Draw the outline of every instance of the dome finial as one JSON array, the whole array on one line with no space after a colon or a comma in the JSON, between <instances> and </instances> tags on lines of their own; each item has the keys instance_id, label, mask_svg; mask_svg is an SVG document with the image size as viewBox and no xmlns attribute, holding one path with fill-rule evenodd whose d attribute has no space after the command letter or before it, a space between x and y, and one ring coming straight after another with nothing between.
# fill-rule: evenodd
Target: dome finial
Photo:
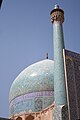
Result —
<instances>
[{"instance_id":1,"label":"dome finial","mask_svg":"<svg viewBox=\"0 0 80 120\"><path fill-rule=\"evenodd\" d=\"M56 3L54 9L59 9L59 5L57 4Z\"/></svg>"},{"instance_id":2,"label":"dome finial","mask_svg":"<svg viewBox=\"0 0 80 120\"><path fill-rule=\"evenodd\" d=\"M48 54L47 52L45 58L48 59Z\"/></svg>"}]
</instances>

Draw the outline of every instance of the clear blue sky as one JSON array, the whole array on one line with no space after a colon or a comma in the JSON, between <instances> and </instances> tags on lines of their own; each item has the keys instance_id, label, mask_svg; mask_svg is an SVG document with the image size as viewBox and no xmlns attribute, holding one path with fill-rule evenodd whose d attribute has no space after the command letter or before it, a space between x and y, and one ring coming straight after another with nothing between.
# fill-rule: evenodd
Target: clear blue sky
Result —
<instances>
[{"instance_id":1,"label":"clear blue sky","mask_svg":"<svg viewBox=\"0 0 80 120\"><path fill-rule=\"evenodd\" d=\"M45 57L45 53L48 52L50 60L51 59L53 59L53 49L52 30L52 25L50 21L50 12L53 8L56 3L58 3L60 7L64 10L65 14L64 31L64 33L65 45L67 49L80 53L80 0L4 0L2 5L2 9L0 11L0 116L4 117L8 117L9 110L9 106L8 97L10 87L13 81L22 70L31 64L44 59Z\"/></svg>"}]
</instances>

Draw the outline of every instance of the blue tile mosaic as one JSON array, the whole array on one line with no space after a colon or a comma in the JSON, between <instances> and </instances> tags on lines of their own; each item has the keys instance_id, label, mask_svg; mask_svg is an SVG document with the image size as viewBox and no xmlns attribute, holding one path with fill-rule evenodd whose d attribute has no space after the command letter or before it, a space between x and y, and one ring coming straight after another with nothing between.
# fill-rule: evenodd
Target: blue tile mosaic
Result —
<instances>
[{"instance_id":1,"label":"blue tile mosaic","mask_svg":"<svg viewBox=\"0 0 80 120\"><path fill-rule=\"evenodd\" d=\"M44 91L40 92L36 92L23 95L17 97L13 100L10 102L10 108L9 106L10 112L10 116L15 115L17 113L26 111L27 112L31 111L36 112L41 110L47 107L52 104L54 100L53 95L54 97L54 92L52 91Z\"/></svg>"},{"instance_id":2,"label":"blue tile mosaic","mask_svg":"<svg viewBox=\"0 0 80 120\"><path fill-rule=\"evenodd\" d=\"M80 119L80 93L79 95L80 89L80 54L67 50L65 50L66 65L67 79L68 88L67 86L68 90L69 104L70 115L70 119L73 120Z\"/></svg>"},{"instance_id":3,"label":"blue tile mosaic","mask_svg":"<svg viewBox=\"0 0 80 120\"><path fill-rule=\"evenodd\" d=\"M53 110L53 120L69 120L68 112L68 108L67 105L57 105L59 106L55 106Z\"/></svg>"},{"instance_id":4,"label":"blue tile mosaic","mask_svg":"<svg viewBox=\"0 0 80 120\"><path fill-rule=\"evenodd\" d=\"M31 65L21 72L17 78L13 81L10 91L9 95L10 107L10 115L12 115L23 111L27 111L31 110L34 111L38 111L44 108L50 106L48 105L52 104L53 100L54 82L53 80L54 78L53 74L54 72L54 62L55 61L51 60L46 59L46 60L41 61ZM39 103L40 105L37 104Z\"/></svg>"},{"instance_id":5,"label":"blue tile mosaic","mask_svg":"<svg viewBox=\"0 0 80 120\"><path fill-rule=\"evenodd\" d=\"M63 29L63 27L61 23L60 22L56 22L56 24L55 22L53 26L54 32L54 100L56 105L66 104L67 103L66 94L66 89L65 80L64 71L64 67L63 52L64 47L65 49L64 44Z\"/></svg>"}]
</instances>

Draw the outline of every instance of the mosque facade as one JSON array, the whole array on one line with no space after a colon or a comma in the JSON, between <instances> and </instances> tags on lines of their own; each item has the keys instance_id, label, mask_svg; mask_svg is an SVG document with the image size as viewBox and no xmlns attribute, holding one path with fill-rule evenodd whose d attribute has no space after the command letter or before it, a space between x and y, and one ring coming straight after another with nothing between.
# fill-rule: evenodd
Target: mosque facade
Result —
<instances>
[{"instance_id":1,"label":"mosque facade","mask_svg":"<svg viewBox=\"0 0 80 120\"><path fill-rule=\"evenodd\" d=\"M18 76L13 82L10 89L9 96L9 119L14 120L76 120L80 119L80 93L79 95L80 89L80 54L75 53L71 51L65 49L64 40L63 29L64 15L64 11L57 5L56 4L53 10L52 10L50 14L51 16L51 20L53 28L54 51L54 61L52 60L46 59L33 64L28 67L21 72Z\"/></svg>"}]
</instances>

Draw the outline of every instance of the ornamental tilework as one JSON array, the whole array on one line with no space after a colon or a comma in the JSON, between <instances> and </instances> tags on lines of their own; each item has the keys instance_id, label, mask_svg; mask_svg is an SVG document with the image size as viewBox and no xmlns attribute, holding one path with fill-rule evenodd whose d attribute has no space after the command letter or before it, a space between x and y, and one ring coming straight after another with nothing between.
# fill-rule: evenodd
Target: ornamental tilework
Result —
<instances>
[{"instance_id":1,"label":"ornamental tilework","mask_svg":"<svg viewBox=\"0 0 80 120\"><path fill-rule=\"evenodd\" d=\"M80 119L80 93L79 95L80 91L80 54L72 52L72 51L65 50L66 66L67 77L67 81L68 87L67 85L68 89L68 97L69 103L70 115L70 119L73 120Z\"/></svg>"},{"instance_id":2,"label":"ornamental tilework","mask_svg":"<svg viewBox=\"0 0 80 120\"><path fill-rule=\"evenodd\" d=\"M53 74L54 70L54 62L51 60L47 60L49 59L45 60L44 60L37 63L33 64L32 65L28 67L19 74L19 75L14 81L11 87L9 96L9 100L11 101L18 96L29 93L34 92L46 91L50 90L48 91L52 91L54 90L53 86L54 86L53 80L54 78Z\"/></svg>"},{"instance_id":3,"label":"ornamental tilework","mask_svg":"<svg viewBox=\"0 0 80 120\"><path fill-rule=\"evenodd\" d=\"M68 109L66 105L57 105L59 106L55 106L53 110L53 120L69 120L68 115Z\"/></svg>"},{"instance_id":4,"label":"ornamental tilework","mask_svg":"<svg viewBox=\"0 0 80 120\"><path fill-rule=\"evenodd\" d=\"M17 97L13 100L10 102L10 109L9 107L10 111L10 116L12 116L20 112L24 112L24 111L28 112L31 111L36 112L42 110L52 104L54 100L53 97L54 96L53 91L44 91L42 92L36 92L27 94Z\"/></svg>"},{"instance_id":5,"label":"ornamental tilework","mask_svg":"<svg viewBox=\"0 0 80 120\"><path fill-rule=\"evenodd\" d=\"M61 25L60 22L56 22L56 24L55 22L53 26L54 32L54 100L57 105L64 104L66 104L67 100L66 102L66 88L65 83L64 68L63 54L64 44L63 29L62 23Z\"/></svg>"},{"instance_id":6,"label":"ornamental tilework","mask_svg":"<svg viewBox=\"0 0 80 120\"><path fill-rule=\"evenodd\" d=\"M53 110L53 120L62 120L61 117L61 106L55 106Z\"/></svg>"},{"instance_id":7,"label":"ornamental tilework","mask_svg":"<svg viewBox=\"0 0 80 120\"><path fill-rule=\"evenodd\" d=\"M34 108L35 106L35 110L36 112L42 110L43 106L43 98L41 97L37 98L35 98L35 102L34 100L35 103Z\"/></svg>"}]
</instances>

